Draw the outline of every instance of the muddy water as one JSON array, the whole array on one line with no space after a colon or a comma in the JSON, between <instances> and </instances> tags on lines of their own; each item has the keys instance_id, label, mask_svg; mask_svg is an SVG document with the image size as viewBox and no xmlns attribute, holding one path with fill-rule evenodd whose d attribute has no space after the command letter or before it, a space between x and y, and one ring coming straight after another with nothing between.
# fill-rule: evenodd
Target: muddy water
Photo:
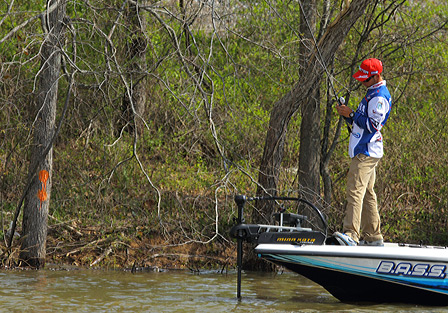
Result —
<instances>
[{"instance_id":1,"label":"muddy water","mask_svg":"<svg viewBox=\"0 0 448 313\"><path fill-rule=\"evenodd\" d=\"M214 312L373 312L448 312L448 308L432 307L421 307L406 305L353 305L340 303L319 286L293 273L273 274L243 273L242 298L240 302L236 298L236 272L223 274L212 271L195 274L184 271L150 272L130 273L131 272L76 269L68 270L46 270L36 271L0 271L0 312Z\"/></svg>"}]
</instances>

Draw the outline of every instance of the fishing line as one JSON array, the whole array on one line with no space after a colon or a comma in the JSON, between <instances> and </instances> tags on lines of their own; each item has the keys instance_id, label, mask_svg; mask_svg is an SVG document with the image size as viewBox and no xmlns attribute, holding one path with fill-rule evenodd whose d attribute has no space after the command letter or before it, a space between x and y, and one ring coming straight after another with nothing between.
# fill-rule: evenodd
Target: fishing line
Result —
<instances>
[{"instance_id":1,"label":"fishing line","mask_svg":"<svg viewBox=\"0 0 448 313\"><path fill-rule=\"evenodd\" d=\"M319 48L315 37L307 18L302 4L300 0L297 0L299 4L305 22L307 26L313 40L314 45L316 49L317 53L319 57L317 58L319 62L329 78L330 83L330 87L331 87L335 97L338 102L337 96L338 96L335 89L331 79L333 77L330 73L324 62L324 61L323 57Z\"/></svg>"},{"instance_id":2,"label":"fishing line","mask_svg":"<svg viewBox=\"0 0 448 313\"><path fill-rule=\"evenodd\" d=\"M316 49L318 57L316 57L316 58L326 73L329 80L329 83L331 88L333 92L333 95L339 105L345 105L345 100L343 97L339 97L338 94L335 89L334 86L332 79L334 78L329 71L325 63L324 59L320 50L317 43L316 39L306 16L305 13L303 6L300 0L297 0L299 4L304 20L307 26L313 40L314 45ZM348 132L351 133L351 128L347 119L347 118L344 117L346 124Z\"/></svg>"},{"instance_id":3,"label":"fishing line","mask_svg":"<svg viewBox=\"0 0 448 313\"><path fill-rule=\"evenodd\" d=\"M337 102L339 102L338 95L339 94L335 89L333 84L332 79L336 79L334 77L329 71L324 62L323 57L319 48L317 44L317 41L312 30L304 11L303 6L300 0L297 0L299 4L302 13L308 29L309 29L311 35L313 40L313 43L316 48L318 55L317 59L320 64L325 71L328 77L330 82L330 86L333 92L333 96L336 98ZM300 33L297 33L296 29L291 26L271 4L270 1L265 1L268 5L282 21L284 23L289 27L294 34L302 40L304 39L303 36L302 37Z\"/></svg>"}]
</instances>

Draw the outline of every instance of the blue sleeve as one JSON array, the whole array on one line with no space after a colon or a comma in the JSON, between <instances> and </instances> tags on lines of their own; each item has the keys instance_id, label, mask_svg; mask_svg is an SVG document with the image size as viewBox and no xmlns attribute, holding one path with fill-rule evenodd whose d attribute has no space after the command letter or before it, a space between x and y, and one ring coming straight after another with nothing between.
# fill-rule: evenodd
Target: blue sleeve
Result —
<instances>
[{"instance_id":1,"label":"blue sleeve","mask_svg":"<svg viewBox=\"0 0 448 313\"><path fill-rule=\"evenodd\" d=\"M359 112L355 112L354 118L353 119L356 124L361 128L370 132L370 130L367 126L368 121L369 123L369 118L364 115L364 114Z\"/></svg>"},{"instance_id":2,"label":"blue sleeve","mask_svg":"<svg viewBox=\"0 0 448 313\"><path fill-rule=\"evenodd\" d=\"M369 101L367 109L367 115L363 112L357 111L354 117L354 121L358 126L364 130L368 131L370 133L374 133L380 130L382 126L382 124L389 109L389 105L386 99L382 97L374 97Z\"/></svg>"}]
</instances>

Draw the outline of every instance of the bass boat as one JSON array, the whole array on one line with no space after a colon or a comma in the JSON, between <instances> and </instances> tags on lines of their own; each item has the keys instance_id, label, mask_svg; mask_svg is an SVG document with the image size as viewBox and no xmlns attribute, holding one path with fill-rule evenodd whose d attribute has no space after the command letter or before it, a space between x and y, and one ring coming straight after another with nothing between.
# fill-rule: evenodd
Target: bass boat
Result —
<instances>
[{"instance_id":1,"label":"bass boat","mask_svg":"<svg viewBox=\"0 0 448 313\"><path fill-rule=\"evenodd\" d=\"M326 218L313 204L300 198L282 197L249 197L237 195L235 199L238 209L238 217L230 232L230 236L237 239L237 266L238 270L237 297L241 299L242 242L256 243L255 252L259 257L304 276L320 285L341 302L408 303L430 305L448 305L448 249L444 247L394 243L386 243L382 246L350 246L336 234L328 235ZM272 201L277 204L281 201L293 201L308 214L287 213L282 207L274 216L277 223L272 225L254 224L245 224L243 213L246 202L255 200L264 201Z\"/></svg>"}]
</instances>

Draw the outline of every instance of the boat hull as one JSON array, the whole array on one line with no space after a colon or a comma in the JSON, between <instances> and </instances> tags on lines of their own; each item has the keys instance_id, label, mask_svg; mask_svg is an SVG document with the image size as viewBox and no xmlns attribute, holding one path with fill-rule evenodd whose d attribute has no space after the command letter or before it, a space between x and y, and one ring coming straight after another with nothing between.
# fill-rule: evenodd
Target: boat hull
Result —
<instances>
[{"instance_id":1,"label":"boat hull","mask_svg":"<svg viewBox=\"0 0 448 313\"><path fill-rule=\"evenodd\" d=\"M276 244L259 244L255 250L258 255L267 260L304 276L315 282L323 287L336 298L343 302L395 302L431 305L448 305L448 280L447 276L448 260L448 250L444 249L403 246L395 244L389 244L384 247L378 247L316 246Z\"/></svg>"}]
</instances>

